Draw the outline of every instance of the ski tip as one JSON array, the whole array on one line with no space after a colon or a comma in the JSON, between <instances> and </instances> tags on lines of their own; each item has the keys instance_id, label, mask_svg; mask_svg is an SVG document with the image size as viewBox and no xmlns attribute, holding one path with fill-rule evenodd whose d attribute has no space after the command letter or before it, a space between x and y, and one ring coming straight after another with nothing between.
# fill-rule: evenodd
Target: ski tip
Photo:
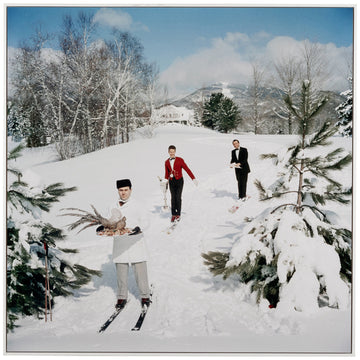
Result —
<instances>
[{"instance_id":1,"label":"ski tip","mask_svg":"<svg viewBox=\"0 0 360 360\"><path fill-rule=\"evenodd\" d=\"M104 327L101 327L98 331L99 334L104 333L108 326Z\"/></svg>"}]
</instances>

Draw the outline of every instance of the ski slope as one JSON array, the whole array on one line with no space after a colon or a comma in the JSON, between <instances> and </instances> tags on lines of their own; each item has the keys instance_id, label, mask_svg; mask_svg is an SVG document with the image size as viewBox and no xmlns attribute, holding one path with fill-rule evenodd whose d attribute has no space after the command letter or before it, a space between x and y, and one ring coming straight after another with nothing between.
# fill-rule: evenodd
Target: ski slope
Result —
<instances>
[{"instance_id":1,"label":"ski slope","mask_svg":"<svg viewBox=\"0 0 360 360\"><path fill-rule=\"evenodd\" d=\"M71 256L72 261L103 272L103 276L93 278L92 282L78 291L74 297L56 298L52 323L30 317L21 320L15 332L7 335L7 352L104 353L183 353L347 353L351 351L352 333L352 317L350 308L345 311L321 307L314 315L294 311L284 312L269 308L265 302L256 306L247 286L242 286L233 278L223 281L221 277L213 277L203 263L201 253L213 250L228 251L243 227L243 217L259 215L264 205L258 201L257 192L253 183L254 179L271 180L277 173L270 163L259 159L259 154L278 151L296 139L292 136L280 135L221 134L205 129L174 125L155 128L153 137L145 136L146 132L136 134L131 142L119 145L58 163L53 148L27 149L16 165L23 170L24 178L34 185L62 182L67 186L78 186L78 191L69 194L53 207L50 213L43 216L55 226L63 227L74 219L59 217L61 208L72 207L89 210L92 203L103 214L117 199L115 180L129 177L133 184L133 196L145 206L151 224L146 236L149 255L148 268L150 281L154 287L153 302L140 333L130 331L135 324L140 311L139 297L133 273L130 272L129 304L103 335L96 332L113 311L116 300L116 281L115 268L111 258L112 238L98 237L92 227L78 234L73 230L59 247L77 248L79 253ZM171 234L165 232L170 220L170 212L162 210L163 200L158 178L164 176L164 162L168 156L167 149L170 144L177 145L177 156L182 156L200 183L197 188L186 174L184 174L183 209L182 220ZM234 214L227 212L236 200L236 182L234 172L229 166L233 138L239 138L241 146L248 148L250 169L248 191L251 198ZM336 205L335 210L342 225L351 228L351 205L345 206ZM351 139L336 137L333 142L351 152ZM346 173L340 174L343 183L351 184L351 166Z\"/></svg>"}]
</instances>

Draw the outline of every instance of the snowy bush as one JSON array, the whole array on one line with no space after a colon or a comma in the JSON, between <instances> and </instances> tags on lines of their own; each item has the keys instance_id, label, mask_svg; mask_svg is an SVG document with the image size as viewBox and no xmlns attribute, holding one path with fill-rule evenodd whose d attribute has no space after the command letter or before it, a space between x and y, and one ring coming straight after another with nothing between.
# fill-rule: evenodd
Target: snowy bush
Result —
<instances>
[{"instance_id":1,"label":"snowy bush","mask_svg":"<svg viewBox=\"0 0 360 360\"><path fill-rule=\"evenodd\" d=\"M352 136L352 130L353 110L353 95L352 88L340 94L346 97L346 100L335 109L338 115L339 120L336 124L336 125L339 129L339 133L344 136ZM352 78L349 78L350 85L352 86Z\"/></svg>"}]
</instances>

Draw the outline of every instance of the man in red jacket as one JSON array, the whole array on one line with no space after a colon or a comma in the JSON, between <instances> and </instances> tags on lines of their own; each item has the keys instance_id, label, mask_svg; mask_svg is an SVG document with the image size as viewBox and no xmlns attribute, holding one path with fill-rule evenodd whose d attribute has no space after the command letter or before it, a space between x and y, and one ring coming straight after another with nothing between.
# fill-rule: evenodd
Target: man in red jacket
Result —
<instances>
[{"instance_id":1,"label":"man in red jacket","mask_svg":"<svg viewBox=\"0 0 360 360\"><path fill-rule=\"evenodd\" d=\"M181 210L182 197L182 193L184 181L182 174L182 168L186 171L197 187L198 182L194 175L181 157L176 157L176 147L173 145L169 145L168 151L170 158L165 161L165 179L169 181L169 185L171 196L171 207L172 215L171 222L178 221L180 220Z\"/></svg>"}]
</instances>

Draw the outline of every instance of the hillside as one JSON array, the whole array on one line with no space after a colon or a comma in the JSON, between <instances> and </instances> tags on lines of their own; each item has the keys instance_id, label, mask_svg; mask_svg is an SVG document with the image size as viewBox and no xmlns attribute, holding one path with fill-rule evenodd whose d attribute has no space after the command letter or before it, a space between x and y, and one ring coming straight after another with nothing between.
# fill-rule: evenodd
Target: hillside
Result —
<instances>
[{"instance_id":1,"label":"hillside","mask_svg":"<svg viewBox=\"0 0 360 360\"><path fill-rule=\"evenodd\" d=\"M62 247L77 248L80 253L73 255L73 260L103 272L102 278L93 278L92 282L77 292L75 297L57 298L52 323L30 317L20 320L18 329L7 335L7 351L14 352L107 353L176 353L347 353L351 351L352 339L352 316L350 308L344 311L323 307L310 314L292 310L282 312L263 303L259 307L249 295L248 289L232 277L223 282L222 277L213 277L203 263L201 253L212 250L226 251L237 240L245 216L253 216L261 212L265 205L258 200L254 179L266 181L276 176L270 162L258 159L260 154L279 151L296 139L289 135L238 135L241 145L248 149L251 172L249 178L248 192L251 198L237 213L231 215L228 210L236 200L236 182L233 170L228 167L234 134L221 134L202 128L169 125L155 129L152 138L145 138L140 135L130 142L61 162L57 161L53 147L29 149L17 161L17 167L23 170L24 178L35 186L61 181L67 186L77 186L79 190L65 197L44 217L56 226L65 228L71 219L59 217L60 208L73 207L89 210L92 203L102 214L118 199L114 181L121 178L130 178L133 183L133 196L144 204L151 224L146 234L149 253L149 278L155 289L153 302L142 330L136 333L130 331L140 311L139 298L133 274L130 274L130 304L103 335L96 332L111 313L116 301L116 286L115 271L111 256L113 239L96 237L93 227L80 233L70 232ZM176 230L170 235L164 231L169 224L170 214L162 210L163 200L157 176L163 176L167 149L170 144L177 145L177 155L183 157L200 182L197 188L186 175L183 196L183 218ZM333 211L338 222L351 228L352 205L334 205ZM334 146L341 146L351 152L352 139L335 137ZM340 175L343 185L352 183L352 170L350 166Z\"/></svg>"},{"instance_id":2,"label":"hillside","mask_svg":"<svg viewBox=\"0 0 360 360\"><path fill-rule=\"evenodd\" d=\"M226 96L231 98L239 107L243 120L238 129L239 131L250 132L254 131L254 127L251 118L251 112L253 108L251 97L251 89L246 85L222 83L217 83L210 86L201 88L190 94L182 98L171 102L174 106L184 106L190 109L196 109L198 104L209 99L212 93L221 92ZM263 115L262 119L263 123L261 127L261 133L266 134L288 133L288 129L285 121L279 118L272 109L277 108L279 104L283 104L282 98L283 94L279 89L270 87L260 89L261 96L260 111ZM334 123L338 120L335 108L344 101L344 97L337 93L328 91L322 91L321 95L327 97L329 100L324 109L319 115L316 122L315 127L319 128L324 122L329 120Z\"/></svg>"}]
</instances>

